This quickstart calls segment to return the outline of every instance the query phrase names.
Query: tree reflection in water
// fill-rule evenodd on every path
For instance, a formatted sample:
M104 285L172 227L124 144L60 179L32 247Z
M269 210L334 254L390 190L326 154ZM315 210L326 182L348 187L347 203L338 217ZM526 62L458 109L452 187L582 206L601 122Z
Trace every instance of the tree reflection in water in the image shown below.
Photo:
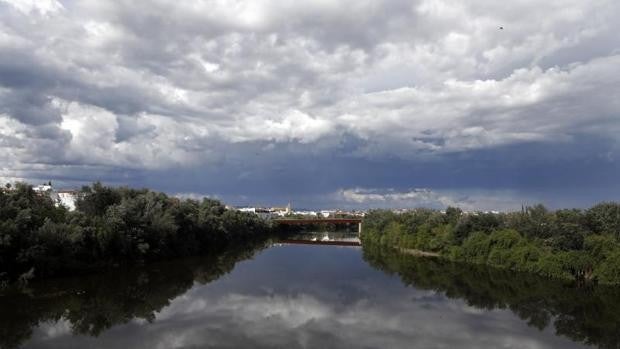
M208 259L200 258L158 264L102 275L43 282L31 285L25 292L13 291L0 296L0 348L16 348L31 338L34 329L46 323L66 322L73 334L98 336L113 326L127 323L135 319L151 322L174 299L186 293L196 284L206 284L230 272L238 261L248 259L267 246L270 242L255 242L226 252ZM376 249L368 245L363 248L364 259L372 266L386 273L398 275L404 284L423 290L434 290L450 298L463 300L470 305L482 309L509 309L530 326L541 330L553 326L557 334L578 342L595 345L601 348L618 348L620 344L620 291L612 288L594 287L581 287L525 274L520 274L487 268L449 263L441 260L415 257L396 253L390 250ZM303 280L296 282L297 286L304 285ZM312 265L307 261L297 265ZM346 291L355 293L355 288Z
M205 284L215 280L230 272L237 262L253 257L257 252L267 247L270 243L262 241L238 246L218 255L207 258L194 258L156 264L145 267L77 278L50 280L30 285L27 289L9 290L0 296L0 348L16 348L30 338L34 328L45 322L69 321L73 334L97 336L113 326L126 323L134 319L141 319L151 322L155 319L155 314L170 304L171 300L186 292L196 283Z
M574 341L597 346L601 348L620 348L620 288L594 286L580 287L573 284L543 278L533 275L495 269L483 266L457 264L434 258L426 258L396 253L392 250L365 245L363 250L364 259L371 265L389 274L397 274L404 284L420 289L437 291L450 298L465 300L468 305L487 310L500 309L509 309L531 326L542 330L551 325L555 327L556 334L567 337Z

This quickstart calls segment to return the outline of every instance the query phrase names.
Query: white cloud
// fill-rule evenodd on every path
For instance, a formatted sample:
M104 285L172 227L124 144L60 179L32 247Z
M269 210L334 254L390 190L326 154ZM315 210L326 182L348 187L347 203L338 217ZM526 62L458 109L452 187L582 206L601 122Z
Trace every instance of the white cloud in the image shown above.
M349 125L353 132L366 139L371 139L385 152L394 152L402 156L420 151L451 152L494 147L509 144L529 142L561 142L581 133L612 138L620 127L615 100L598 95L596 91L604 86L616 93L620 92L620 79L613 71L620 62L620 56L611 56L580 64L576 64L564 70L556 67L543 70L537 67L517 70L503 80L448 80L438 87L409 87L365 94L352 100L345 100L336 108L342 111L337 119L342 126ZM612 129L602 130L596 125L611 125ZM581 127L587 123L590 130Z
M505 211L516 211L524 205L531 205L539 203L549 204L549 200L535 193L510 190L494 190L466 189L456 190L442 189L438 190L423 188L406 190L357 188L339 189L339 191L331 195L331 200L345 206L380 208L410 208L425 207L443 209L449 206L456 207L467 210L473 210L490 211L494 210Z
M387 205L389 207L396 205L406 205L411 207L422 206L435 206L440 205L440 207L453 206L458 206L463 204L448 196L440 194L429 189L413 189L409 191L400 192L392 190L384 190L356 188L352 189L342 189L336 194L346 202L377 206Z
M302 143L311 143L328 134L332 131L333 125L327 119L315 118L298 110L290 110L273 119L264 115L248 117L231 129L224 128L221 132L222 137L227 137L234 142L264 140L284 142L298 141Z
M20 11L28 15L35 13L44 16L51 15L60 11L64 8L62 4L55 0L0 0L2 2L8 3Z

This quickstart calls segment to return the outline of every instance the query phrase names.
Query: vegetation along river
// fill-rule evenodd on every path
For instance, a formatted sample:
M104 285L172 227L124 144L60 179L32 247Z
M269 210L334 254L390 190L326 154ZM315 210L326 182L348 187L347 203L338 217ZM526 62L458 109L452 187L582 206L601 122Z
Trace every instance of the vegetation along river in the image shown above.
M179 348L183 347L328 348L447 348L580 348L585 347L620 348L620 293L617 288L597 286L581 286L488 267L457 264L434 258L416 257L369 245L364 247L284 244L275 240L238 247L216 256L176 260L95 275L36 281L23 288L6 288L0 298L0 348Z

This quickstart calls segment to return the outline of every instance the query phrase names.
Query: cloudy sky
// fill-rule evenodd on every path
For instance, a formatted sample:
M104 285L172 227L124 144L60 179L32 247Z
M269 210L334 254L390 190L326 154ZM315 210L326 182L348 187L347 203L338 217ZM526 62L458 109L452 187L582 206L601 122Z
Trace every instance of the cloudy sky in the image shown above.
M338 1L200 1L0 0L0 181L54 181L56 186L73 187L96 180L113 185L146 186L172 194L216 196L231 204L282 204L292 200L293 206L390 207L459 205L466 208L509 209L540 202L556 207L581 206L620 198L620 2L613 0L583 0L453 1L442 0Z

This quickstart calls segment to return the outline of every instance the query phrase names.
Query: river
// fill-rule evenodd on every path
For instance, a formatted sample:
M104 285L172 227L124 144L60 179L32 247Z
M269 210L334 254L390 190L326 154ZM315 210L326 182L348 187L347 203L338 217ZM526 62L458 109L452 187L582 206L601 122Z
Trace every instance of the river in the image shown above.
M619 348L620 293L616 289L576 286L525 275L499 271L481 267L461 266L433 259L398 254L392 251L364 247L283 244L273 241L228 252L217 257L185 259L90 276L49 280L32 284L22 290L7 290L0 297L0 347L5 348L191 348L197 347L230 348L580 348L588 347Z

